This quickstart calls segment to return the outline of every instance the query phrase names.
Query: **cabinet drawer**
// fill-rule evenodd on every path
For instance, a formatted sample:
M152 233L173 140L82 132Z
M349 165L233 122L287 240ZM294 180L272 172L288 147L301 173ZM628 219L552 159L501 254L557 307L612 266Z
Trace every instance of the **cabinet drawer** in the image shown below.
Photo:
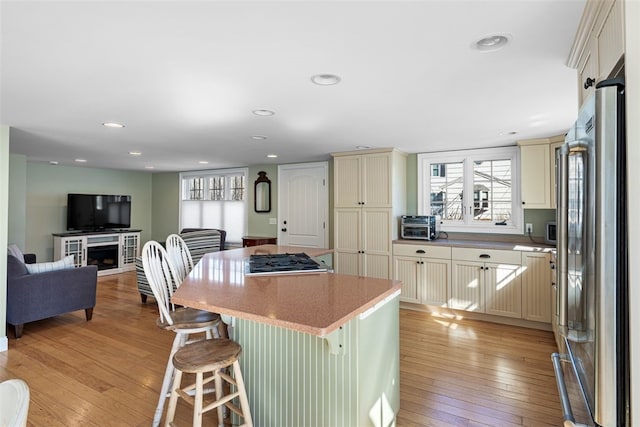
M467 248L452 248L452 257L454 260L475 261L496 263L521 264L521 251L487 249Z
M393 247L393 254L399 256L410 256L414 257L416 256L429 258L446 259L451 259L451 247L447 246L422 245L416 244L417 245L409 244L395 244Z

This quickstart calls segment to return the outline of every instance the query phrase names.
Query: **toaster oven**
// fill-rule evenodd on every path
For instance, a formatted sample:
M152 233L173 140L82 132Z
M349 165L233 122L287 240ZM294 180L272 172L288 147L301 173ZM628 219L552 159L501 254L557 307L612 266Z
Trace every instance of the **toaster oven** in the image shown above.
M437 238L439 233L439 227L440 217L432 215L426 216L415 216L403 215L401 218L400 223L401 239L433 240Z

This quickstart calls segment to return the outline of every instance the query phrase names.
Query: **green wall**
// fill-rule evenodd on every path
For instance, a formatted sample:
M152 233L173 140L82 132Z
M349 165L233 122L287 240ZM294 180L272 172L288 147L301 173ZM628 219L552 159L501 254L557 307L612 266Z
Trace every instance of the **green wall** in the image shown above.
M257 236L277 237L277 224L269 224L269 219L273 218L277 219L278 210L278 195L277 191L278 181L278 165L259 165L249 167L247 183L248 189L247 195L248 199L248 235ZM254 183L258 176L258 171L264 171L268 174L266 175L271 181L271 212L267 213L256 213L254 207Z
M180 190L180 174L177 172L169 172L165 173L154 173L152 179L152 228L151 239L158 241L165 241L168 235L179 232Z
M53 233L66 231L66 205L67 193L122 194L132 195L131 228L142 230L141 241L145 242L150 238L152 223L152 173L142 172L64 166L33 163L27 163L26 204L26 238L25 251L36 253L39 262L53 260Z
M9 201L10 213L8 219L8 243L17 245L21 250L25 250L26 240L25 234L26 230L26 181L27 167L26 156L17 154L11 154L9 162Z

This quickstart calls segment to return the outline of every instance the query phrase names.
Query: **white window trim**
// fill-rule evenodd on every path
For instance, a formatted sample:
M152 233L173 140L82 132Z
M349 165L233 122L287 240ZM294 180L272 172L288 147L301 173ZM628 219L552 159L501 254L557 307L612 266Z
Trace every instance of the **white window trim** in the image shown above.
M179 214L178 223L179 227L182 227L182 202L191 200L183 200L183 191L184 179L199 177L205 178L209 176L231 176L240 174L244 174L245 178L245 185L247 185L245 192L244 206L245 210L242 235L246 235L248 230L249 188L249 168L235 168L231 169L218 169L181 172L179 175ZM198 200L202 202L220 202L222 201ZM238 242L227 241L228 244L233 244Z
M488 160L504 159L508 158L512 159L512 223L505 226L500 226L490 223L480 225L476 223L454 223L443 221L440 228L443 232L462 232L508 234L523 234L524 230L520 183L520 154L517 146L507 147L443 152L421 153L417 154L418 190L418 215L426 215L430 214L430 198L425 196L425 189L430 189L430 163L443 163L462 162L468 159L481 158ZM465 163L465 181L470 166Z

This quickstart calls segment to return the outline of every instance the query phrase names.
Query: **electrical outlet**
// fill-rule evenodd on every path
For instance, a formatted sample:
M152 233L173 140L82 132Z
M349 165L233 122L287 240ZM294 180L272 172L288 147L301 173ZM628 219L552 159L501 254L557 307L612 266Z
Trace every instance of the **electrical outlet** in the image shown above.
M526 233L529 234L533 233L533 224L531 223L527 223L525 227Z
M277 218L269 218L269 225L276 225L277 223Z

